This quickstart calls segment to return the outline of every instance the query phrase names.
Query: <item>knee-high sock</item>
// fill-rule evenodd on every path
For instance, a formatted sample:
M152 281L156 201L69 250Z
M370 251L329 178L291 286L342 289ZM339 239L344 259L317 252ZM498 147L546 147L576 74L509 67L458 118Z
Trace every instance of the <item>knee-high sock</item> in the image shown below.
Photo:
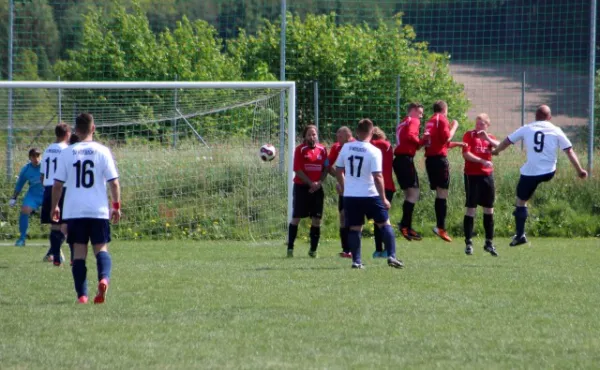
M415 203L412 203L406 200L405 200L403 204L403 214L401 222L401 227L406 227L410 229L412 229L412 218L415 205Z
M352 259L354 263L361 263L361 231L349 230L348 235L348 243L350 250L352 254Z
M388 257L396 258L396 254L395 235L393 229L391 225L384 225L380 230L382 236L383 242L385 245Z
M21 239L25 239L26 237L29 224L29 215L22 213L21 212L19 219L19 225L20 237Z
M63 233L59 230L51 230L49 240L50 238L50 246L51 254L53 255L53 259L55 263L63 262L61 261L60 260L60 254L61 246L65 239L65 237Z
M348 246L348 233L349 229L346 227L340 227L339 232L340 234L341 244L343 252L348 253L350 252L350 250Z
M320 236L320 227L316 226L311 226L310 231L310 250L312 251L316 251L318 247Z
M112 262L110 254L106 251L100 251L96 256L97 267L98 277L98 282L102 279L110 279L111 270L112 268Z
M375 245L376 251L381 252L383 251L383 246L382 233L380 228L376 225L374 227L374 233Z
M492 241L494 238L494 215L492 214L484 214L483 217L483 222L485 233L486 242L487 241Z
M435 207L436 219L437 227L440 229L444 229L444 231L446 227L445 223L447 212L447 201L446 199L436 198L435 201Z
M73 261L72 272L74 283L75 288L78 298L82 296L88 296L87 281L87 273L86 260L77 259Z
M524 235L525 231L525 226L526 220L528 216L528 211L527 207L521 207L517 206L513 214L514 214L516 226L516 233L517 237L520 237Z
M465 238L465 243L470 243L472 238L473 231L474 225L474 217L467 215L465 215L463 221L464 232Z
M294 247L294 243L297 236L298 229L298 225L295 225L290 223L289 225L288 232L288 249L293 249Z

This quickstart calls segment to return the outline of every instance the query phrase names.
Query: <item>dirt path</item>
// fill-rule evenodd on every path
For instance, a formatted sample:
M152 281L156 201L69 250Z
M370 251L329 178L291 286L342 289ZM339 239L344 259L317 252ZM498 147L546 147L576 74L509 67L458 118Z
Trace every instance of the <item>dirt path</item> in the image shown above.
M456 81L464 84L466 93L472 104L468 114L472 120L478 113L485 112L490 115L494 128L494 132L501 136L510 133L521 125L521 83L523 69L526 73L525 96L525 123L533 121L535 108L541 104L549 104L552 110L554 123L568 130L574 128L568 126L580 126L588 124L588 80L586 76L549 67L541 67L523 66L515 64L458 64L451 64L451 70Z

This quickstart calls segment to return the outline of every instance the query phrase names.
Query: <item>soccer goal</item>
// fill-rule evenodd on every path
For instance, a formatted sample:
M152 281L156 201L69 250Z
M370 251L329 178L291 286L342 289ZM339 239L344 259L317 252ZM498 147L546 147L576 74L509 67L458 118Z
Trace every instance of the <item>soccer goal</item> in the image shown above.
M123 222L113 230L117 237L125 239L148 238L234 239L249 240L283 238L291 214L293 150L295 143L295 82L23 82L0 82L0 139L5 147L6 180L1 182L4 194L11 193L17 171L27 162L27 151L32 147L43 149L53 141L55 123L61 121L73 124L78 113L89 112L94 116L96 127L95 139L111 148L118 165L122 187ZM258 153L262 144L272 144L278 152L272 161L263 161Z

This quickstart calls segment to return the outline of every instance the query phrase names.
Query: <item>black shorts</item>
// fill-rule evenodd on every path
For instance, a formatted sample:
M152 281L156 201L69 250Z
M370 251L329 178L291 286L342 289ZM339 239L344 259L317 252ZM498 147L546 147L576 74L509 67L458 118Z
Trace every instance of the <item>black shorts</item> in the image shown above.
M414 157L406 155L399 155L394 157L393 166L394 172L401 189L404 190L411 188L419 188L419 182L418 175L416 169L414 165Z
M552 172L547 174L535 176L531 176L521 175L518 183L516 192L519 199L526 201L530 199L533 195L536 189L540 183L550 181L554 176L556 172Z
M426 163L426 169L430 184L430 190L436 190L437 188L448 189L450 180L449 171L450 166L447 157L443 156L432 156L426 158L425 165Z
M464 174L464 179L466 198L465 207L470 208L476 208L478 205L487 208L493 208L495 200L495 184L493 175L468 175Z
M345 218L345 227L362 226L365 222L365 218L369 219L373 219L375 223L381 223L386 222L389 218L388 211L384 206L380 196L373 197L344 197L345 209L344 208Z
M87 245L89 241L93 245L110 243L111 237L109 220L105 219L83 218L77 218L75 219L70 219L66 220L68 233L67 240L69 244L74 243Z
M395 192L396 191L389 190L385 190L385 196L387 200L391 203L393 199Z
M42 224L63 224L62 218L62 214L63 204L65 193L66 188L64 186L63 188L61 197L59 201L59 207L61 211L59 217L59 221L55 223L52 219L51 215L53 210L51 208L52 186L45 186L44 188L43 199L40 218Z
M310 189L308 185L293 184L293 211L292 218L304 218L308 217L317 218L322 218L324 203L324 192L322 188L313 193L308 192Z
M341 212L342 212L344 208L343 201L343 197L342 195L338 195L338 211Z

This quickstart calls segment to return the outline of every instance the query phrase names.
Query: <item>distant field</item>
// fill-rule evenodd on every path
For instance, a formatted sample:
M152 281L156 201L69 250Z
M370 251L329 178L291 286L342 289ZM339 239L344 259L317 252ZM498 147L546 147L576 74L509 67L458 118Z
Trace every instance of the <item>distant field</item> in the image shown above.
M70 270L41 263L44 247L0 247L0 365L1 369L84 368L142 369L221 368L273 369L310 368L429 368L459 369L528 368L596 368L600 362L600 299L596 273L600 260L600 238L577 239L532 238L530 246L509 249L507 239L498 240L498 259L483 253L479 238L474 256L464 256L462 242L448 244L433 238L410 243L398 239L400 255L407 265L404 270L389 269L382 260L371 260L372 240L364 238L365 271L350 270L350 261L336 257L338 242L324 242L320 249L320 259L307 258L307 244L299 242L296 259L284 259L285 249L282 243L184 242L113 242L114 273L106 305L76 305ZM91 294L95 293L95 260L87 260Z

